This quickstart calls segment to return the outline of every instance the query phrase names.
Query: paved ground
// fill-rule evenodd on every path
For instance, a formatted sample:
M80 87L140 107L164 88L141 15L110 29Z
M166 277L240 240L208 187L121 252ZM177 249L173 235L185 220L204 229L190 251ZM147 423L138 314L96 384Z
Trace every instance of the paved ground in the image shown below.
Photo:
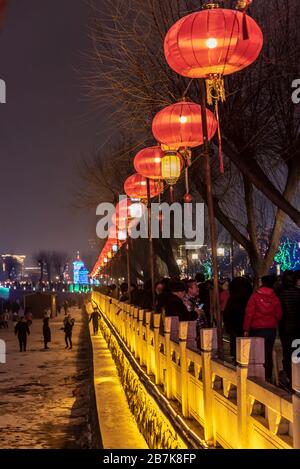
M74 309L70 311L76 320L74 328L74 350L65 350L64 333L59 329L62 327L63 315L50 321L52 340L49 351L43 351L42 332L42 320L35 320L31 328L27 353L19 353L17 340L13 333L13 324L9 323L9 330L0 329L0 338L7 342L7 365L0 365L0 448L88 448L92 446L92 440L89 414L90 408L90 394L91 372L89 366L88 330L85 319L80 310Z

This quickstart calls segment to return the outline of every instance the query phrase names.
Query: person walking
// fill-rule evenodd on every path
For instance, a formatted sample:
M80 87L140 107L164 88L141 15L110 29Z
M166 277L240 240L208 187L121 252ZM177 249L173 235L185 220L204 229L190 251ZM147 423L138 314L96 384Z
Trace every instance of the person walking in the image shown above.
M44 346L44 350L49 349L48 344L49 343L51 342L51 332L49 324L49 318L48 316L43 319L43 332Z
M244 323L244 337L260 337L265 339L265 376L267 381L271 382L272 378L273 363L272 356L273 349L276 338L277 327L282 316L282 309L280 301L273 289L276 282L276 276L269 275L262 278L262 286L251 296L246 309Z
M19 343L20 348L20 352L26 352L27 341L27 337L28 335L29 337L30 333L29 327L26 321L24 315L17 323L15 327L15 335L17 335Z
M93 331L94 335L97 335L99 327L99 320L101 317L98 311L95 309L91 315L89 321L90 323L92 320L93 327Z
M75 320L71 318L71 317L70 313L65 320L64 323L64 327L65 337L66 349L68 348L72 349L73 346L72 341L72 331L74 326Z
M245 312L247 304L253 291L252 285L248 279L244 277L235 277L229 285L229 297L223 313L223 318L225 329L230 339L230 354L236 361L236 341L237 337L243 337L244 332L243 327Z

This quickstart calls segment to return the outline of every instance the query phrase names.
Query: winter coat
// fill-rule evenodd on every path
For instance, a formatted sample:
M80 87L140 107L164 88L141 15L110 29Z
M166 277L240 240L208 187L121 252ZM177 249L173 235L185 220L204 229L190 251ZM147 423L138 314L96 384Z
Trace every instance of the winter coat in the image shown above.
M193 311L190 312L185 305L181 299L175 295L171 293L168 296L165 307L165 316L168 317L168 316L179 317L179 321L193 321L197 319L197 314Z
M282 309L280 301L272 288L261 287L251 296L246 309L244 323L244 330L249 331L252 329L276 329L282 316Z
M230 295L228 290L222 290L219 296L220 298L220 308L221 312L224 312L225 309Z
M67 321L66 322L64 327L64 331L66 335L72 335L72 330L74 325L74 321L72 318L71 322Z
M15 333L18 337L20 339L26 338L27 335L30 335L30 331L27 322L24 322L20 321L16 324L15 329Z
M49 325L49 321L46 317L43 322L43 336L45 341L47 342L51 342L51 331Z

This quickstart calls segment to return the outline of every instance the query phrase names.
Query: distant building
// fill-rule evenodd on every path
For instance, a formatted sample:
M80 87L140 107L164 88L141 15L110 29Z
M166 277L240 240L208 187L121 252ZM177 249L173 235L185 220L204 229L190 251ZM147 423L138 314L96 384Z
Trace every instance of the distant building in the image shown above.
M10 281L22 280L24 273L24 264L26 259L25 255L6 254L2 254L0 257L1 266L0 271L0 280L5 281L12 280Z
M89 284L88 271L85 266L84 262L80 259L80 255L78 251L77 255L77 259L73 262L73 283L76 284L83 285L87 285Z

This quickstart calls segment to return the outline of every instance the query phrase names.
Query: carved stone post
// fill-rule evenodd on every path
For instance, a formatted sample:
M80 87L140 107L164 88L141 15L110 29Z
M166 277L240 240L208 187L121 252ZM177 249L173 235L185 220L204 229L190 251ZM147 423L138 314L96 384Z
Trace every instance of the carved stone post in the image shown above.
M203 389L204 409L204 416L205 424L204 422L205 439L208 445L213 446L215 443L215 434L213 420L213 400L212 377L211 363L213 351L217 349L217 329L201 329L201 346L202 368Z

